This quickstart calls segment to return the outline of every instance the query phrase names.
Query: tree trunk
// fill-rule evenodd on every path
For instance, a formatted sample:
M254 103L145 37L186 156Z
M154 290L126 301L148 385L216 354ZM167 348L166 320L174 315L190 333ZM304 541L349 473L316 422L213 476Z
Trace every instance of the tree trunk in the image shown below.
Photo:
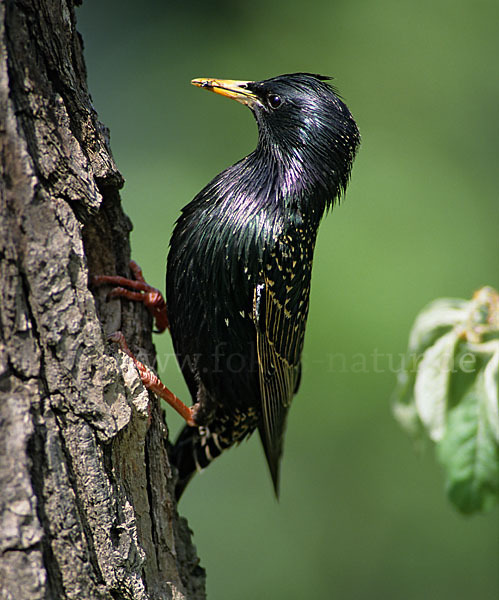
M141 305L115 300L106 303L104 290L93 296L88 287L89 274L128 274L130 222L121 208L118 191L124 182L111 156L106 129L98 122L88 95L81 40L75 28L74 0L0 0L0 166L1 174L0 245L0 598L20 600L51 599L193 599L204 598L204 580L185 520L179 519L173 494L173 477L167 454L167 430L158 401L146 393L130 360L106 341L106 333L121 329L131 346L150 364L154 364L150 317Z

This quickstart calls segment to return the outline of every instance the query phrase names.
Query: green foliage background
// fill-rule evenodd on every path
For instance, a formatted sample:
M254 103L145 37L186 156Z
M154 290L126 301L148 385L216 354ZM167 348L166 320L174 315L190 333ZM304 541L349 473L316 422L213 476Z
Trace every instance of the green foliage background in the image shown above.
M250 113L239 105L188 85L193 76L260 79L286 72L309 71L332 75L358 122L363 140L345 202L323 221L317 247L301 390L290 413L282 472L281 501L276 503L257 436L226 454L192 482L181 503L181 511L188 517L208 580L208 597L219 600L331 598L488 599L498 598L498 512L466 519L454 511L445 497L442 473L431 451L418 455L391 415L390 402L395 376L415 314L430 301L441 296L470 298L474 290L486 284L499 288L498 111L499 5L496 0L343 1L289 2L186 1L179 3L86 0L77 17L84 37L90 88L100 119L111 129L113 153L127 181L123 195L126 210L134 222L133 253L150 282L163 289L165 257L172 226L181 208L218 172L253 149L257 130ZM188 400L187 391L173 359L167 334L156 338L162 377L177 394Z

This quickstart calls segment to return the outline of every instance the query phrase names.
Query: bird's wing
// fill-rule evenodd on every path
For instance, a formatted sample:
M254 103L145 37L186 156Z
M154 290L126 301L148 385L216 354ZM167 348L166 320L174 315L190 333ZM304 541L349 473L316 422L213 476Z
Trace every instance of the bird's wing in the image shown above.
M296 258L288 252L271 255L271 260L265 267L261 277L261 281L254 289L253 314L257 335L257 352L263 419L260 434L276 491L278 493L278 474L286 417L290 403L299 383L300 371L300 358L303 345L309 297L311 260L299 261L303 254Z

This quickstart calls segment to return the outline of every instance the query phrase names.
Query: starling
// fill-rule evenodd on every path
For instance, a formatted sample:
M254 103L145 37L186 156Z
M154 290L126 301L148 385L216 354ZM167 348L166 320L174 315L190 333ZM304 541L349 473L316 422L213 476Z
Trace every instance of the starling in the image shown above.
M169 326L176 355L193 400L193 407L184 411L188 423L180 433L173 450L173 461L179 473L176 495L180 496L193 474L206 466L225 449L240 442L258 428L276 494L279 487L279 466L288 409L300 383L301 359L309 302L312 261L318 227L324 213L345 191L361 136L351 113L324 76L306 73L294 73L256 82L205 78L192 80L194 85L234 99L249 107L258 124L258 144L253 152L218 175L183 209L173 232L167 261L166 302Z

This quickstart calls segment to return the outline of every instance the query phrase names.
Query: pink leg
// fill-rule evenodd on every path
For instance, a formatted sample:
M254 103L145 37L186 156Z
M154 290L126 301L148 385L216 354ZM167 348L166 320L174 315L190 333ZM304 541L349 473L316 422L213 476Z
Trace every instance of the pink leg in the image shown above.
M186 423L190 426L196 426L193 415L193 409L188 407L165 386L154 373L151 372L149 368L139 361L138 361L130 350L122 333L117 331L108 338L119 345L122 351L126 353L133 361L138 371L142 381L145 387L150 390L163 399L185 419Z
M142 302L154 318L158 334L162 332L169 327L166 303L160 291L146 283L139 265L134 261L130 261L130 267L135 280L119 276L114 276L100 275L92 277L92 283L94 286L107 285L117 286L108 294L108 298L121 297L134 301Z

